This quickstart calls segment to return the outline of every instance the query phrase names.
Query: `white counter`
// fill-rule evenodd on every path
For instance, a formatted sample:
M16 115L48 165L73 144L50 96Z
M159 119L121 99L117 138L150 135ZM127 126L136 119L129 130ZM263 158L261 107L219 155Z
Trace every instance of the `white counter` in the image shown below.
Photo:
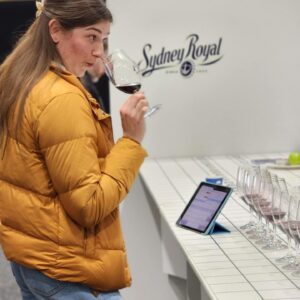
M225 180L225 185L234 185L238 166L243 158L231 157L182 158L172 159L148 159L144 164L141 170L141 176L158 209L162 219L163 268L166 273L186 279L189 287L187 299L249 300L264 299L300 299L300 278L294 278L290 272L282 270L281 266L275 263L276 258L285 254L285 252L264 251L244 234L239 228L249 220L248 208L234 192L217 220L232 232L205 236L177 227L175 223L200 182L209 176L222 175ZM280 177L285 177L291 187L300 185L300 170L274 170ZM250 158L272 157L272 155L257 155ZM273 157L283 157L283 154L274 154ZM180 255L176 255L176 250L184 256L179 259Z

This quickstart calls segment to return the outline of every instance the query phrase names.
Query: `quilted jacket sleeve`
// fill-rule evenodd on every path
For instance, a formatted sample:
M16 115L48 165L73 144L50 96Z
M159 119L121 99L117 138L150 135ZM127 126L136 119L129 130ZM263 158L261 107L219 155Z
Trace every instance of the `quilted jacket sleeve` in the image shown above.
M140 145L126 138L122 138L114 145L109 154L104 160L100 169L97 153L97 134L95 124L89 104L80 94L68 93L54 98L40 114L37 124L37 137L52 183L67 214L76 222L82 226L89 228L98 224L117 207L127 193L133 183L139 168L145 157L146 153Z

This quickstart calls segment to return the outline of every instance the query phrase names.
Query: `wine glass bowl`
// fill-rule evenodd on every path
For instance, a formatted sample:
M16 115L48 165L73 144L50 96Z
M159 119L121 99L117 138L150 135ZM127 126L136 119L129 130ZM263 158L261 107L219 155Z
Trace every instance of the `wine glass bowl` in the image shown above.
M286 193L284 193L286 196L288 203L288 209L287 232L293 240L295 244L295 251L293 255L289 256L288 263L288 264L281 267L285 270L297 270L298 266L299 266L298 262L299 250L299 244L300 240L298 232L298 228L300 223L300 210L299 212L300 203L299 198L295 196L291 196Z
M248 223L241 226L240 229L245 230L250 230L254 228L255 227L255 223L253 219L253 208L252 203L250 197L252 196L248 193L250 193L249 184L250 172L250 167L245 165L240 165L238 168L236 182L236 191L239 196L249 207L249 221Z
M142 85L142 78L140 70L138 65L121 49L117 49L110 54L106 57L102 59L105 67L105 71L112 84L118 89L123 92L129 94L133 94L139 91ZM161 105L154 105L156 106L149 107L147 111L144 116L145 118L151 115L159 109L160 109Z

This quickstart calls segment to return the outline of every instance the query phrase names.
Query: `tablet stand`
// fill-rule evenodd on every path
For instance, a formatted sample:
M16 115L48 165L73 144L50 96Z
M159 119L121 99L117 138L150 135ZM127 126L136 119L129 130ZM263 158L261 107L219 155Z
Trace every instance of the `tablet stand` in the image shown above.
M214 224L211 229L209 233L208 233L209 235L213 234L217 234L222 233L230 232L230 230L226 229L224 226L220 224L215 221Z

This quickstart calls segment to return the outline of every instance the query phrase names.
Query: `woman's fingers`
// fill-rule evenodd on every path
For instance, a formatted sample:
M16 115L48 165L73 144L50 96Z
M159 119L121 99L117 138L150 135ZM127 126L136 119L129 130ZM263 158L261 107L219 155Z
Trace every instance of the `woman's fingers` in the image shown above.
M148 103L143 93L141 91L130 96L124 103L120 110L121 114L124 115L130 116L133 118L140 118L140 115L146 113L144 112L148 109L144 108L148 106Z
M136 106L136 111L138 120L139 119L144 118L144 115L145 113L148 109L148 103L146 99L144 98L139 101L138 102Z
M130 96L121 107L120 111L124 136L127 136L139 142L143 139L145 132L145 124L144 115L148 108L148 103L143 93L141 91Z

